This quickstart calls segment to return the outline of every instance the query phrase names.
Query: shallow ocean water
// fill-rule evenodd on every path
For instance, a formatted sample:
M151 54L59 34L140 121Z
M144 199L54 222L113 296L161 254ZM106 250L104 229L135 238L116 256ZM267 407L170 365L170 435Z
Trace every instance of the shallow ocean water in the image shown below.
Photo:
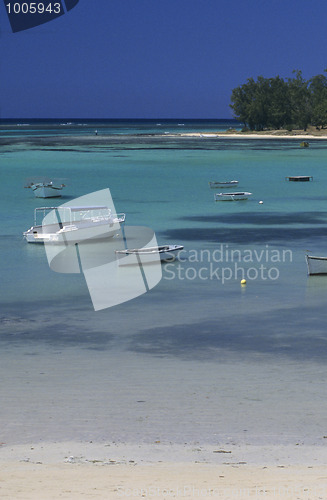
M225 416L234 413L240 396L238 369L244 374L248 368L251 395L271 390L274 402L288 405L285 429L290 429L292 415L299 424L298 436L311 419L298 420L302 410L315 405L316 418L313 435L323 432L321 387L327 379L326 360L326 317L327 277L307 277L305 253L327 255L326 234L327 208L327 140L311 140L309 149L301 149L298 140L247 140L204 137L197 138L169 136L168 132L225 130L229 124L141 124L112 126L96 124L99 140L94 138L94 123L83 126L51 124L51 128L35 127L29 132L13 124L2 130L0 203L2 216L1 253L1 319L0 352L3 387L5 393L7 432L11 437L9 393L22 391L24 372L31 378L28 389L32 399L44 396L48 383L58 395L67 369L68 386L71 367L59 362L60 378L51 367L47 384L43 387L31 359L44 368L59 351L74 364L74 388L78 385L78 371L84 381L83 365L92 371L92 384L104 385L103 375L110 378L110 361L122 359L124 375L117 383L117 406L119 391L130 390L124 386L135 372L143 391L150 391L152 381L159 386L162 401L190 386L192 376L199 395L208 383L217 384L216 397L224 400ZM109 309L94 312L83 275L56 274L49 269L43 247L23 242L22 232L32 225L34 208L47 205L49 200L35 199L30 190L23 189L25 179L34 175L54 176L67 179L63 198L50 201L56 205L101 189L110 188L117 212L127 212L126 224L148 226L154 230L159 243L183 244L185 250L180 260L162 266L163 278L157 286L144 295ZM214 190L209 189L208 181L239 179L239 189L254 193L250 200L237 202L214 202ZM288 175L313 175L313 182L294 183L284 180ZM228 377L228 399L218 388L225 364ZM165 360L171 373L169 391L160 381ZM255 396L247 401L246 421L255 416ZM166 418L164 409L160 419L160 404L155 400L156 425L160 428ZM205 416L209 430L217 411L217 400ZM233 432L233 422L224 419L221 432ZM192 399L183 398L177 411L192 407ZM271 412L272 399L259 410L262 416ZM91 432L86 421L77 436ZM301 384L314 389L312 395L306 388L301 401ZM86 408L87 398L80 387L79 396ZM257 431L263 435L270 430L262 424ZM275 413L274 436L278 433L278 417ZM108 364L104 374L100 369L107 356ZM163 426L168 437L169 418ZM243 276L247 279L246 287L239 284ZM197 434L194 422L189 434ZM234 430L240 433L241 419ZM156 374L156 359L160 365ZM69 404L69 393L64 404Z

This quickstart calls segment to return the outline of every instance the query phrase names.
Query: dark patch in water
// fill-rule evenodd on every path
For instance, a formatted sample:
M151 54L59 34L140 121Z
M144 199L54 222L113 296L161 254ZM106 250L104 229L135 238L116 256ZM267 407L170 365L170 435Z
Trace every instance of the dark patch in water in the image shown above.
M266 355L276 358L285 357L296 360L312 360L322 362L327 361L327 336L325 326L327 319L327 311L319 309L297 307L289 309L280 309L272 312L256 313L240 315L234 313L228 317L222 317L217 321L208 321L196 323L152 328L139 333L130 340L129 349L135 352L141 352L159 356L173 356L185 359L225 359L227 354Z
M326 235L326 227L316 228L235 228L232 232L230 228L204 228L204 226L192 228L180 228L172 229L159 233L161 237L169 241L186 241L221 243L253 244L272 243L276 243L283 244L285 241L289 247L290 244L302 243L308 241L312 242L314 238L318 238Z
M300 149L299 144L297 140L287 139L270 139L266 141L253 139L231 138L226 139L222 137L213 138L199 137L187 137L152 134L147 134L109 135L95 136L92 134L87 133L84 135L78 136L74 135L68 136L40 137L40 136L0 138L0 145L5 145L9 146L19 144L41 148L45 147L63 151L75 151L74 147L78 148L82 147L86 148L91 147L104 152L113 148L116 150L131 150L135 149L142 150L176 150L229 150L232 144L234 150L271 151L278 151ZM312 147L325 147L322 141L312 141ZM87 149L83 149L82 152L91 152Z
M78 147L74 148L47 148L47 151L62 152L77 152L88 153L92 153L96 152L94 150L86 149L82 149Z
M303 224L327 224L327 212L299 212L275 214L270 212L252 213L254 212L245 212L234 214L227 214L188 216L179 218L178 220L207 223L216 223L241 224L272 225Z
M244 356L244 360L271 358L323 362L327 362L327 335L325 326L327 322L327 309L320 306L281 308L270 311L238 312L235 308L231 311L216 309L212 311L212 317L203 321L165 326L153 327L152 308L164 308L169 315L169 305L178 299L178 291L167 294L161 292L159 288L127 304L95 314L86 301L82 301L79 308L67 310L67 304L57 304L54 315L53 302L45 303L33 314L32 304L16 304L7 307L8 312L1 317L0 339L2 352L7 348L24 347L26 353L38 352L39 347L61 349L73 347L95 351L106 350L121 342L128 350L163 357L170 356L190 360L195 359L223 361L229 358ZM140 315L148 315L147 327L137 326Z
M0 317L0 341L2 344L15 345L22 345L31 348L31 345L40 345L44 344L54 347L60 347L83 346L88 349L107 349L116 335L105 328L97 327L81 319L83 314L81 305L81 313L72 309L70 315L66 309L66 305L57 303L58 307L54 315L53 302L50 301L48 305L44 302L39 304L38 310L35 315L35 304L15 304L6 306L7 314ZM63 314L61 314L61 308L63 308ZM20 315L16 314L19 309Z

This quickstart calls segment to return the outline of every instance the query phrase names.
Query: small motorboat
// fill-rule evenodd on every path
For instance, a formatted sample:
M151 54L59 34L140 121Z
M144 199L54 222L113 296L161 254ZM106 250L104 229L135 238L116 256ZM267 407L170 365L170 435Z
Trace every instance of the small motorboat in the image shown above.
M249 199L247 198L253 194L249 192L233 192L231 193L217 193L214 195L215 201L231 201L246 200Z
M307 253L306 258L308 273L308 275L322 275L327 274L327 257L323 257L308 255Z
M211 189L222 188L236 187L238 185L239 181L237 180L233 180L229 181L221 181L223 182L217 181L209 182L209 185Z
M183 250L184 247L180 245L159 245L161 246L145 247L138 249L129 249L117 250L115 251L116 255L119 260L119 265L130 264L134 264L129 260L123 258L129 256L140 256L143 262L143 257L146 262L157 261L159 256L161 261L171 261L175 260L177 252Z
M313 180L313 177L311 176L289 176L285 178L286 180L294 182L308 182Z
M65 185L61 180L57 179L36 178L30 179L26 181L25 188L32 189L36 198L46 198L61 197L61 192Z
M113 214L109 208L105 206L79 206L65 207L40 207L35 209L34 214L34 225L22 234L24 238L28 243L53 243L57 244L90 239L110 237L115 235L120 224L125 222L125 213ZM37 221L42 213L43 214L43 223L38 225ZM44 221L46 216L46 223Z

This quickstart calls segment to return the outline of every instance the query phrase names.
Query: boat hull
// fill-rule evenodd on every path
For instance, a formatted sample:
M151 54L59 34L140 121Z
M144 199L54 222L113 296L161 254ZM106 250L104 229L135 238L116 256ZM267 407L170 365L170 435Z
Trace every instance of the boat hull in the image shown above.
M104 238L114 236L120 228L120 224L125 222L125 213L113 214L109 208L105 206L63 206L61 207L39 207L35 209L34 222L33 226L23 233L25 240L29 243L42 243L65 244L77 242L84 240ZM38 215L43 213L43 219L42 224L37 223Z
M285 178L285 179L291 182L309 182L313 180L313 177L311 176L289 176Z
M119 265L139 265L138 258L142 259L141 260L142 264L146 263L157 262L159 257L162 262L168 261L171 262L176 258L178 252L184 249L184 247L180 245L161 245L163 246L150 247L146 247L139 249L133 249L117 250L116 255ZM133 256L137 258L133 260L127 257L133 257Z
M48 198L61 197L62 193L61 192L62 188L56 188L52 187L40 186L41 187L37 187L33 188L32 186L32 189L36 198Z
M83 240L94 240L112 237L116 234L119 228L118 224L124 223L125 217L103 221L96 222L92 221L79 221L72 223L62 223L60 230L58 224L33 226L22 234L24 238L28 243L39 243L65 244L79 242Z
M62 181L62 179L53 179L55 178L50 179L45 177L33 177L35 178L30 178L26 180L24 187L32 190L35 197L40 198L50 198L61 197L61 192L65 185Z
M326 275L327 273L327 257L323 257L306 255L306 259L308 272L308 275Z
M237 192L235 193L216 193L215 196L215 201L230 201L247 200L250 195L251 197L252 193L246 192Z
M36 198L50 198L61 197L61 192L65 184L61 184L50 181L42 181L38 182L31 182L25 187L32 189L33 192Z
M225 182L218 182L220 181L214 182L209 182L209 185L211 189L222 188L228 188L235 187L238 185L239 181L235 180L231 181Z

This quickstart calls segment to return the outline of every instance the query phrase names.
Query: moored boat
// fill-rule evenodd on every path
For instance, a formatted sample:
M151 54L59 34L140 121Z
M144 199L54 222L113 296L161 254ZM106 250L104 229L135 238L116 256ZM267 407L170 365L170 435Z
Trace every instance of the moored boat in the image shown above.
M119 260L118 261L119 265L134 263L124 258L132 255L137 257L146 258L146 262L153 260L158 260L158 256L161 261L173 261L176 257L177 252L183 250L184 247L180 245L159 245L161 246L145 247L138 249L130 249L116 250L116 255Z
M229 181L215 181L209 182L209 184L210 188L214 189L219 188L224 188L235 187L238 185L239 181L237 180L233 180Z
M61 192L65 185L63 182L58 179L52 179L52 180L44 178L35 178L27 181L24 187L32 189L36 198L46 198L61 197Z
M313 180L313 177L311 176L287 176L285 179L289 181L296 182L308 182Z
M327 257L323 257L308 255L307 253L306 258L308 273L308 275L320 275L327 274Z
M40 207L35 209L34 214L34 225L22 234L24 238L28 243L64 243L97 238L111 237L116 233L120 223L125 222L125 213L113 214L109 208L105 206L75 206L70 207ZM43 212L43 224L38 224L38 219ZM47 219L45 223L45 216Z
M215 201L231 201L244 200L249 199L247 198L253 194L249 192L234 192L232 193L217 193L214 195Z

